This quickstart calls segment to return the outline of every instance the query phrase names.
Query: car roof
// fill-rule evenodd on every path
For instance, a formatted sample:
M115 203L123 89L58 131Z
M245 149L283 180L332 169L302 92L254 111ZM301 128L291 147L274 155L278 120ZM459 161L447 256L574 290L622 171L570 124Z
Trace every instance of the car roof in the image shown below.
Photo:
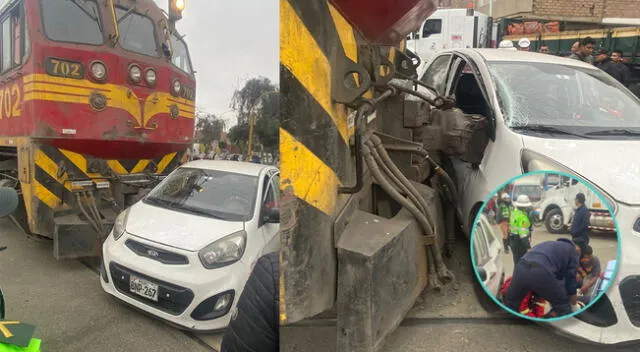
M266 169L271 169L278 170L274 166L262 164L236 161L218 160L196 160L185 163L181 167L197 168L208 170L222 171L226 172L235 173L252 176L259 176L262 171Z
M515 62L530 62L554 64L597 70L596 66L577 60L553 55L534 52L518 51L489 48L466 48L462 49L449 49L436 53L439 54L446 52L458 52L462 54L479 54L485 61L490 62L506 61Z

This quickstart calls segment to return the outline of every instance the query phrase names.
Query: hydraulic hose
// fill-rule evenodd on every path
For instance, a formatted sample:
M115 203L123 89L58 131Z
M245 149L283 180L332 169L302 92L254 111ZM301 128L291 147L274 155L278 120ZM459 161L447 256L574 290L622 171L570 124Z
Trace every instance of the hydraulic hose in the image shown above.
M434 235L433 230L424 214L421 213L417 207L399 193L384 176L372 156L370 148L365 143L362 150L363 158L366 164L374 178L387 193L397 202L408 210L415 217L425 233L428 235Z
M408 88L400 84L392 82L389 82L388 85L393 88L397 89L397 90L407 94L412 95L421 99L425 101L431 105L435 107L439 107L440 105L441 104L436 104L436 102L425 94L410 88Z
M414 205L416 205L423 214L427 211L419 200L392 172L383 161L376 149L367 141L367 145L370 149L370 151L377 165L381 168L383 172L391 181L395 186L395 187L402 195L410 198ZM433 229L430 223L431 228L433 233Z
M381 158L384 163L408 190L417 198L420 205L425 211L425 215L431 224L435 224L434 217L429 210L428 204L417 190L406 177L402 172L391 159L385 149L379 137L373 134L368 142L372 144L378 152Z
M98 209L96 200L92 193L91 192L87 192L94 215L96 218L96 222L101 226L99 226L101 230L101 235L104 236L104 224L100 215L99 209Z
M457 191L454 182L446 171L431 157L427 151L421 148L404 145L383 145L386 150L412 153L416 153L420 155L426 159L432 166L435 173L443 179L446 184L447 188L447 197L450 203L455 206L457 199Z
M373 144L379 153L386 166L390 168L395 175L409 190L412 193L418 198L421 205L427 210L424 214L420 214L426 221L427 226L431 224L435 224L434 217L429 210L429 208L423 198L417 190L393 162L387 153L381 140L378 136L372 135L370 140L368 141L368 145ZM447 269L443 259L439 244L437 243L434 245L429 247L432 252L438 273L439 278L452 278L452 273ZM409 203L406 199L402 199L407 203ZM414 207L416 212L419 210ZM369 156L372 160L374 159L370 156Z
M96 232L99 232L100 230L96 223L95 224L91 216L90 217L84 206L81 198L80 193L76 193L76 199L78 203L78 205L83 214L87 219L88 223L89 222Z

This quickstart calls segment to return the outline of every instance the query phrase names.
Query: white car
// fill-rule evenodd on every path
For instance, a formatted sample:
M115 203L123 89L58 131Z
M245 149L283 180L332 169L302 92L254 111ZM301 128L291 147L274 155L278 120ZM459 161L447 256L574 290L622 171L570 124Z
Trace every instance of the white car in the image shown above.
M611 205L619 226L622 246L619 269L613 284L602 299L589 310L593 315L582 314L576 317L550 323L564 333L577 338L604 344L640 341L640 300L636 299L640 285L640 195L640 100L613 78L596 67L577 60L530 52L489 49L456 49L438 52L426 66L421 80L438 91L438 95L455 96L458 105L466 114L479 114L487 117L489 124L489 140L481 163L473 166L454 157L444 166L458 184L459 210L463 215L462 225L468 235L476 214L489 194L509 179L530 171L555 170L578 176L599 190Z
M227 328L232 312L256 261L262 255L279 250L279 171L271 166L259 164L230 161L199 160L184 164L169 175L146 196L119 215L110 234L104 243L102 253L101 283L104 290L122 301L185 329L196 331L212 331Z
M476 224L473 236L474 251L473 251L476 269L483 285L490 294L500 300L500 290L504 281L505 275L502 254L503 250L502 235L496 227L492 225L486 215L482 214Z

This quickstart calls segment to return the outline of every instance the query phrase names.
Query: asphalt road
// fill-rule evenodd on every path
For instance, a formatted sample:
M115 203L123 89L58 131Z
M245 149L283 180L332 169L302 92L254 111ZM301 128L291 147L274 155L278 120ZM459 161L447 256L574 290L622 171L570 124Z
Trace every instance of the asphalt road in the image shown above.
M596 346L579 343L557 334L543 325L538 325L522 319L517 319L501 310L495 304L486 311L475 292L482 294L483 302L487 302L486 294L475 286L470 263L468 240L460 239L456 245L454 255L446 261L449 268L454 272L456 279L455 284L449 284L440 292L424 292L399 328L389 335L380 351L391 352L430 351L445 352L470 352L483 351L570 352L574 351L589 352L640 352L640 346L624 347ZM335 314L327 311L321 318L311 319L294 326L281 327L280 334L281 352L322 352L335 350L336 342Z
M102 290L95 264L73 260L58 261L53 258L51 241L29 239L8 220L0 220L0 246L7 246L6 250L0 252L0 281L6 302L6 319L16 320L36 326L35 337L43 340L42 351L87 352L115 352L146 351L163 352L184 351L195 352L218 351L221 338L220 334L192 334L183 332L120 303Z

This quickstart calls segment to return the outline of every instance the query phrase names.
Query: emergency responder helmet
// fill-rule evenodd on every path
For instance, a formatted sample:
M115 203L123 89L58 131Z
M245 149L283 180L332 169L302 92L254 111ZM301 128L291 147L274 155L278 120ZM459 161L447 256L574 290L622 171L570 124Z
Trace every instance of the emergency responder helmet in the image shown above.
M508 193L503 193L501 196L502 200L506 201L510 200L510 197Z
M518 46L521 48L529 48L529 47L531 43L529 39L527 38L521 38L518 42Z
M499 43L499 48L501 49L516 50L512 41L508 40L504 40Z
M533 206L528 196L523 194L524 195L519 195L516 200L513 204L516 207L521 208L525 208Z

